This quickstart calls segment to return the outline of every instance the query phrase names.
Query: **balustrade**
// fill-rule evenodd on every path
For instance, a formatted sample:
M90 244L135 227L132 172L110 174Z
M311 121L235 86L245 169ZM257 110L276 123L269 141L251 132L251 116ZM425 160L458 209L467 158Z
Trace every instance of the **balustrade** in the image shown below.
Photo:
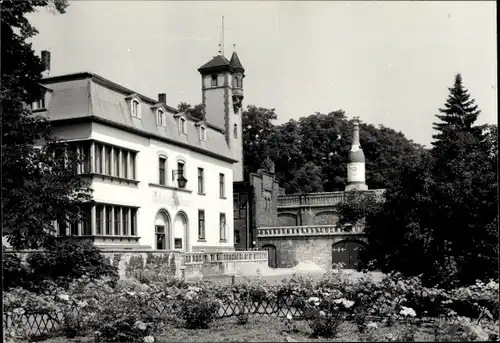
M192 264L208 262L240 261L267 260L267 251L233 251L229 252L196 252L184 253L185 263L188 264Z
M339 235L362 234L364 230L364 225L356 225L349 230L343 230L342 226L336 225L317 225L315 226L306 226L284 227L262 227L257 229L258 237L271 237L294 236L305 236L328 235Z
M330 206L335 205L343 201L345 193L346 192L338 191L336 192L308 193L303 195L295 194L279 196L278 198L277 205L279 207L285 207L320 206ZM378 201L383 200L383 195L385 190L381 189L380 190L372 190L366 191L375 194Z

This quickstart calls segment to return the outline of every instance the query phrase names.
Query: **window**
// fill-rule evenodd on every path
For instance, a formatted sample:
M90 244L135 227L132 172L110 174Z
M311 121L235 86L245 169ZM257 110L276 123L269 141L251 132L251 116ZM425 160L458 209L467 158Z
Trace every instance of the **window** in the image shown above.
M219 188L220 198L224 198L225 196L225 177L223 173L219 174Z
M233 193L233 201L234 219L244 219L247 217L246 214L247 198L247 194L242 193L242 194L235 193L234 195Z
M182 249L182 238L175 238L174 241L174 245L175 249Z
M128 176L129 179L135 179L135 155L137 155L133 152L129 152L129 160L130 160Z
M204 169L202 168L198 168L198 193L203 194L204 192Z
M166 185L166 158L159 157L159 184L162 185Z
M103 225L104 227L103 220L103 215L104 209L102 205L98 205L97 207L96 205L96 235L102 235L103 233Z
M162 126L162 127L166 125L165 124L164 111L160 109L157 112L157 125Z
M166 239L165 230L165 226L163 225L156 225L156 230L155 228L156 234L156 249L159 250L165 250L166 248L166 242L165 237Z
M114 148L113 151L113 172L114 176L119 177L120 175L120 160L121 152L119 148Z
M100 144L95 144L95 157L96 155L95 162L95 169L96 173L102 174L102 145Z
M67 225L65 221L58 221L58 235L61 236L66 236L67 234Z
M178 161L177 169L178 173L178 175L184 175L184 162L180 161Z
M127 208L122 208L122 223L123 221L122 233L124 236L128 236L129 232L128 231L128 225L129 221L128 219L129 213L129 209Z
M111 154L112 148L108 146L108 147L105 148L105 168L106 166L105 173L107 175L111 175Z
M218 82L217 75L212 75L211 78L211 87L216 87L218 86Z
M122 173L121 177L126 178L128 178L128 167L127 169L128 161L128 151L122 151Z
M83 211L82 216L82 220L81 235L90 235L92 234L91 225L91 212L88 208L87 210Z
M240 234L239 230L235 230L234 233L234 242L235 244L239 244L240 242Z
M137 209L133 209L135 208L131 209L131 219L130 224L131 230L130 232L131 236L135 236L137 231L136 229L137 227Z
M112 234L111 230L112 226L112 207L110 206L106 206L106 235L110 235Z
M31 106L31 108L32 110L45 109L45 97L43 96L42 98L38 100L33 102Z
M237 138L238 136L238 128L237 124L234 124L234 127L233 132L234 138Z
M136 100L132 100L131 107L132 105L132 116L138 118L140 118L140 105L138 101Z
M179 129L182 134L186 134L186 119L182 118L180 118L179 123Z
M83 160L83 173L90 173L91 171L91 161L90 144L86 143L88 144L83 144L82 148Z
M78 221L72 221L70 227L70 235L74 236L78 236L79 234L78 225L79 225Z
M226 228L226 217L225 213L220 213L220 240L222 241L226 241L227 239L226 233L227 235Z
M200 129L200 139L203 141L207 140L206 139L206 131L205 127L201 126Z
M205 238L205 214L204 210L198 210L198 239L200 240L204 240Z
M120 207L115 207L114 210L114 235L120 235L120 226L121 222L120 213Z

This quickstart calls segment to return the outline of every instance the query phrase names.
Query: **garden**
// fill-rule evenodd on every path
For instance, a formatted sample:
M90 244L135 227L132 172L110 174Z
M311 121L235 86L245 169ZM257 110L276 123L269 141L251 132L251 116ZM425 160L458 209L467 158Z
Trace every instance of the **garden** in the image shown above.
M272 285L262 280L244 280L229 286L210 282L189 283L163 275L160 270L150 266L128 279L118 279L112 269L101 266L97 273L94 269L102 262L96 248L94 254L76 249L64 259L62 254L51 252L28 259L30 270L11 257L6 269L10 284L4 291L4 329L6 342L37 341L56 342L77 341L84 342L257 341L498 341L499 284L495 281L477 282L472 286L446 289L424 287L419 277L405 278L395 273L385 275L378 283L367 275L354 281L340 270L330 272L318 279L294 277ZM45 275L51 275L45 268L50 262L59 273L77 273L69 277L53 276L22 283L28 271L44 270ZM4 287L6 282L4 264Z

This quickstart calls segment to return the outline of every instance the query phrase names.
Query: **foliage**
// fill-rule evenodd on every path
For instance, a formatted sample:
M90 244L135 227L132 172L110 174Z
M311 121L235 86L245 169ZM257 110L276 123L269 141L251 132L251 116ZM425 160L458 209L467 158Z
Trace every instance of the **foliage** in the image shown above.
M377 214L380 209L380 204L375 194L354 190L346 193L343 200L337 205L337 210L340 216L339 224L343 225L348 224L354 225L362 223L367 217Z
M34 12L37 8L52 6L54 10L63 14L68 1L60 0L38 0L36 1L3 1L1 21L2 49L2 69L0 94L2 105L2 118L1 122L2 132L2 198L3 230L12 246L19 249L32 248L49 245L53 238L52 232L54 220L70 222L80 219L80 210L90 199L90 190L87 184L74 175L67 163L81 163L81 157L71 153L65 158L60 152L64 147L59 146L59 141L51 136L50 124L46 118L32 113L27 105L40 99L46 90L38 84L44 66L27 41L37 34L37 30L27 21L26 14Z
M84 275L86 275L92 279L96 279L107 276L116 281L118 278L117 268L106 262L99 249L93 245L90 241L76 239L69 237L62 237L53 243L51 248L33 254L28 259L34 277L36 282L46 279L54 281L61 285L68 285L73 279L77 279Z
M242 116L244 133L243 140L246 172L255 172L264 160L269 157L275 162L277 176L288 193L310 192L344 190L346 183L346 161L352 138L352 126L345 113L340 110L325 114L317 113L278 125L272 123L278 118L273 109L258 108L250 105ZM367 161L367 183L370 188L384 188L390 186L398 176L403 157L422 151L422 147L405 138L403 134L383 126L377 128L372 125L362 123L360 129L360 138Z
M221 305L221 302L206 296L201 288L197 287L189 287L187 293L185 294L181 304L181 316L185 321L185 326L190 329L203 329L208 328L211 323L215 320L218 311Z
M408 276L423 274L425 285L451 288L472 283L477 279L498 279L498 191L496 167L497 159L496 136L496 126L473 126L479 112L461 85L461 77L457 76L455 85L445 106L444 115L438 116L443 122L435 127L439 130L431 153L411 157L405 161L398 181L385 192L385 201L379 213L366 219L369 248L361 257L365 266L372 261L372 266L383 271L397 270Z
M205 105L203 104L199 104L194 106L194 107L184 102L181 102L178 106L178 110L179 112L183 112L189 116L193 117L194 119L199 121L205 119Z
M5 290L16 287L21 287L26 286L29 281L29 272L26 266L24 265L19 257L13 254L5 252L5 248L3 248L2 255L2 289Z

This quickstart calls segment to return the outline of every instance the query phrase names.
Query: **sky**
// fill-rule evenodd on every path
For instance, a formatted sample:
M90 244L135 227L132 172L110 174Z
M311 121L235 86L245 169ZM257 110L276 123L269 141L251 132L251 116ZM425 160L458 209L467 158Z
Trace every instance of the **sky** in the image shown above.
M432 123L436 121L435 115L445 102L456 73L461 73L466 87L482 111L477 123L497 123L497 82L496 3L492 1L405 2L281 1L203 1L71 1L65 14L55 14L44 8L28 17L40 32L32 41L35 51L47 50L51 52L51 76L87 71L97 74L152 98L157 98L157 93L167 93L167 105L175 107L182 101L195 105L202 102L200 73L196 70L218 53L221 33L221 17L224 16L224 55L230 59L234 44L245 71L244 104L275 109L278 116L277 124L318 112L325 113L343 109L349 118L358 116L363 121L377 126L381 124L402 132L414 142L429 146L432 139Z

